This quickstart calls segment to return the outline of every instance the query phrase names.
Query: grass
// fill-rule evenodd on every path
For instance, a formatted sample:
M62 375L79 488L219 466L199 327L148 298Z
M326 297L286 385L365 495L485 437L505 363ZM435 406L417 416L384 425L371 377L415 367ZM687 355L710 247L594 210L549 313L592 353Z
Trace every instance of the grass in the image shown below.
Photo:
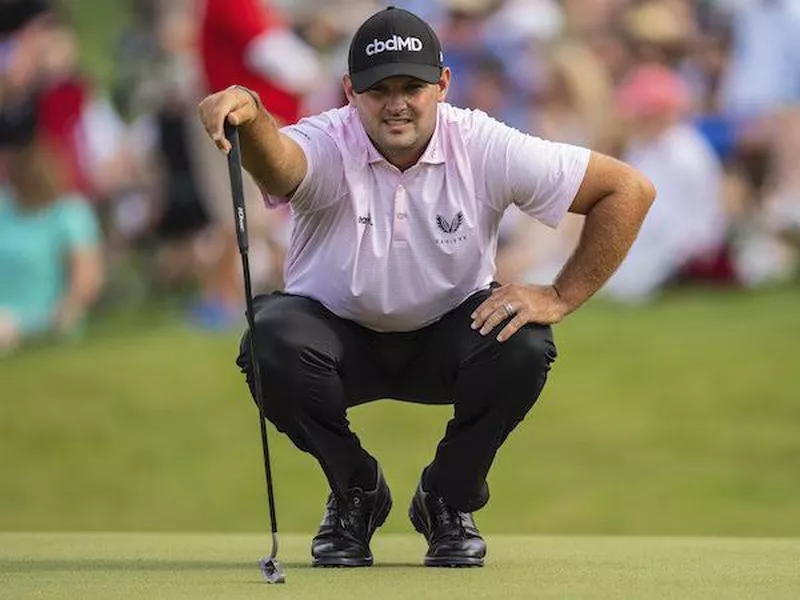
M488 533L620 534L762 536L800 536L800 458L798 365L800 361L800 315L794 288L755 294L685 293L647 308L626 311L594 301L557 328L560 355L542 399L502 449L489 479L494 500L478 516L479 525ZM266 524L265 496L256 415L234 361L239 335L209 336L190 330L169 314L148 312L100 320L84 343L40 348L0 361L0 473L0 531L262 531ZM397 504L383 531L405 534L411 530L404 513L421 469L429 460L450 413L448 407L426 407L382 401L352 410L352 423L365 445L381 460ZM284 532L311 532L318 524L327 487L315 463L270 428L280 528Z
M266 588L255 562L265 552L266 537L253 535L142 534L0 534L0 598L114 598L121 600L144 598L150 600L189 598L263 598L267 595L291 599L346 598L353 600L383 598L468 598L659 598L704 599L769 598L773 600L796 598L800 592L800 541L762 539L555 537L494 536L489 538L490 557L484 569L455 570L427 569L420 566L425 547L419 536L378 534L373 545L377 565L369 569L344 570L312 569L309 565L307 538L295 535L285 536L279 557L288 577L286 585Z
M312 569L309 565L307 537L285 535L279 557L288 577L286 585L266 587L254 562L266 551L266 536L247 535L151 534L0 534L0 598L91 599L100 598L159 600L274 597L295 599L344 598L358 600L413 598L451 598L492 599L591 597L596 599L621 598L739 599L744 598L796 599L800 591L800 541L756 539L490 536L489 541L490 556L485 569L456 570L426 569L420 566L424 545L419 536L378 534L373 545L377 565L369 569L344 570Z
M128 0L59 0L56 4L61 6L75 29L80 43L80 57L81 67L100 87L107 87L112 81L115 67L114 59L120 34L130 14L132 2Z

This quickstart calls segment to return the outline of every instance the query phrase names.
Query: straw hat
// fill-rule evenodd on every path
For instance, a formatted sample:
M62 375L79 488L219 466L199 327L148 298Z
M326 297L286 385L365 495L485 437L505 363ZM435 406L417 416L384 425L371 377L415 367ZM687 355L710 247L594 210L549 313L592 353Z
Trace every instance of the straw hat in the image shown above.
M653 1L628 9L623 18L623 28L626 34L637 41L668 46L679 45L688 41L691 31L675 11L667 4L657 1Z

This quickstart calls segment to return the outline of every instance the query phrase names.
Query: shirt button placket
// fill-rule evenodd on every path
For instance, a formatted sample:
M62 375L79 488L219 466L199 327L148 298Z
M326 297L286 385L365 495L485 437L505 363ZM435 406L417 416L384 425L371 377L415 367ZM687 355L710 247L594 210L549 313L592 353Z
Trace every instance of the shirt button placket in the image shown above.
M408 230L407 193L403 185L398 185L394 197L394 226L393 243L407 243L408 239Z

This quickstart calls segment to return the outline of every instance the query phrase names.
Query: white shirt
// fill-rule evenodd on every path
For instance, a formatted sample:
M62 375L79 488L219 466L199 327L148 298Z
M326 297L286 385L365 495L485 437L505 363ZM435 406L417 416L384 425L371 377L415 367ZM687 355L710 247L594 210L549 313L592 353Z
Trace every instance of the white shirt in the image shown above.
M671 255L679 264L711 250L716 250L723 242L727 227L721 196L722 166L707 140L691 124L679 123L665 131L656 139L649 142L633 142L623 156L624 160L647 176L658 190L658 198L650 210L634 245L651 246L654 252Z
M402 172L384 159L367 136L354 106L331 110L283 129L304 151L308 164L307 174L291 199L293 229L285 267L285 292L315 298L335 314L377 331L408 331L418 329L438 320L476 291L486 288L493 280L499 222L505 209L513 202L525 213L553 227L564 217L583 179L591 152L585 148L549 142L519 132L478 111L460 109L441 102L433 137L417 164ZM266 195L267 205L275 206L288 200Z
M605 286L605 291L620 300L638 302L647 300L681 267L694 258L703 256L720 248L727 230L727 223L721 199L722 167L709 144L695 128L681 122L671 127L654 140L633 142L623 155L623 159L646 175L653 183L658 191L658 196L647 216L639 233L623 263Z

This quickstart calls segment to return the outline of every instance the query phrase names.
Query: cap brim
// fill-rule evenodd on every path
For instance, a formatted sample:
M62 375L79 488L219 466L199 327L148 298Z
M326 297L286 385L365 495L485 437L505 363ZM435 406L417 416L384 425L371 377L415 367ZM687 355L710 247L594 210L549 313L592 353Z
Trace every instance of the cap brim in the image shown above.
M416 63L385 63L355 74L351 74L351 79L355 93L362 93L383 79L394 76L410 76L429 83L437 83L440 79L442 68L438 66L418 64Z

